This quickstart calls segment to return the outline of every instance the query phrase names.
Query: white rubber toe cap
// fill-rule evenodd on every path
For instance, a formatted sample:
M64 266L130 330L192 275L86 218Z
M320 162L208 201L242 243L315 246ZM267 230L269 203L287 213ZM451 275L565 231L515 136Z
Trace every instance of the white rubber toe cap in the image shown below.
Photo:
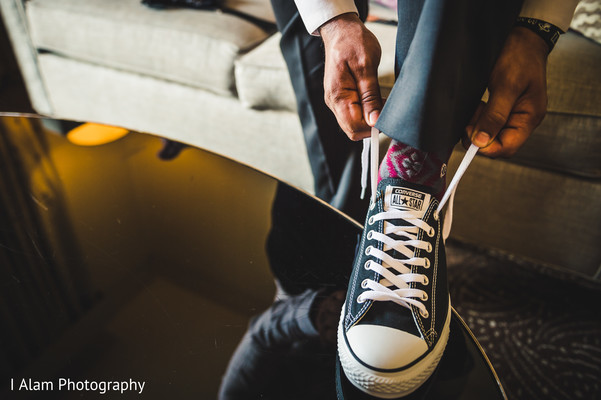
M364 363L374 368L385 369L391 369L400 368L414 361L425 353L428 349L426 342L419 337L399 330L388 327L375 325L355 325L348 330L347 335L348 344L353 353Z

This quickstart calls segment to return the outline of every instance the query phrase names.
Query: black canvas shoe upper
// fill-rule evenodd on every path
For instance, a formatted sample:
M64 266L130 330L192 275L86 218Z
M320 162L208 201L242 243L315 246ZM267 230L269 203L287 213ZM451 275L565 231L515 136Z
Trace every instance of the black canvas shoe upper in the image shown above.
M388 372L401 370L410 367L428 354L438 341L448 317L449 305L445 257L441 221L436 212L439 202L428 187L410 183L397 178L389 178L379 182L376 198L371 206L366 219L365 228L355 260L347 294L343 318L344 341L358 362L373 370ZM371 266L386 264L376 254L382 251L396 260L406 260L407 274L403 277L409 281L406 288L394 286ZM385 232L385 225L389 230L393 226L403 226L398 232L387 235L390 239L404 241L402 252L392 249L380 240ZM402 218L382 220L382 213L395 210L404 211L406 215L410 215L424 222L419 227ZM402 295L395 301L394 294L379 294L370 288L378 287L377 282ZM395 344L404 343L412 348L406 349L393 348ZM389 346L385 343L367 343L378 339L390 341ZM396 276L404 275L392 268L385 268ZM359 333L360 339L353 339L353 330ZM372 354L378 351L378 346L383 348L380 356ZM391 329L374 329L369 327L386 327ZM362 339L369 335L372 339ZM360 346L367 346L363 351Z

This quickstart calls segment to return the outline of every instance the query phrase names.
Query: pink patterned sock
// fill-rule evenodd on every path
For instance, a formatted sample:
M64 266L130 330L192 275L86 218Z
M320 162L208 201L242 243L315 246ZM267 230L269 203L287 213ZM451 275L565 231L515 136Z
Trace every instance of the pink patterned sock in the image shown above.
M445 184L446 165L449 156L445 157L432 152L424 152L402 143L392 139L392 141L386 155L380 166L378 180L379 181L385 178L400 178L406 181L434 188L437 198L440 200L444 192Z

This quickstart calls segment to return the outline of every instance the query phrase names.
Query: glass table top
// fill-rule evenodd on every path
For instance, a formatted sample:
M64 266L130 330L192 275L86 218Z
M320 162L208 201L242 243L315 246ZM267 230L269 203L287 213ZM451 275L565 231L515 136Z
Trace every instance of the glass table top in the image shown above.
M336 366L335 331L361 226L319 200L273 178L221 156L149 135L90 124L20 116L0 116L0 312L1 318L0 399L72 399L84 397L168 399L306 399L367 398L349 385ZM454 312L449 343L436 374L410 398L431 399L505 398L487 359L460 317Z

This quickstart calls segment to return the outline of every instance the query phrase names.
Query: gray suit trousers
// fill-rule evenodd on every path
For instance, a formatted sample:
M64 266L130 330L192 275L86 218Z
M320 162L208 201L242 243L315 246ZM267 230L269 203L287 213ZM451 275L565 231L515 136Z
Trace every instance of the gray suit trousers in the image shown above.
M389 137L425 151L448 152L461 137L483 94L496 59L521 7L522 0L398 0L399 20L397 35L395 68L397 79L376 126ZM324 55L320 38L308 35L293 0L272 0L279 30L282 34L281 48L289 69L314 177L316 195L360 221L367 210L367 202L359 200L360 166L360 144L351 142L340 129L334 116L324 103L323 80ZM367 11L367 0L356 0L361 17L365 18Z

